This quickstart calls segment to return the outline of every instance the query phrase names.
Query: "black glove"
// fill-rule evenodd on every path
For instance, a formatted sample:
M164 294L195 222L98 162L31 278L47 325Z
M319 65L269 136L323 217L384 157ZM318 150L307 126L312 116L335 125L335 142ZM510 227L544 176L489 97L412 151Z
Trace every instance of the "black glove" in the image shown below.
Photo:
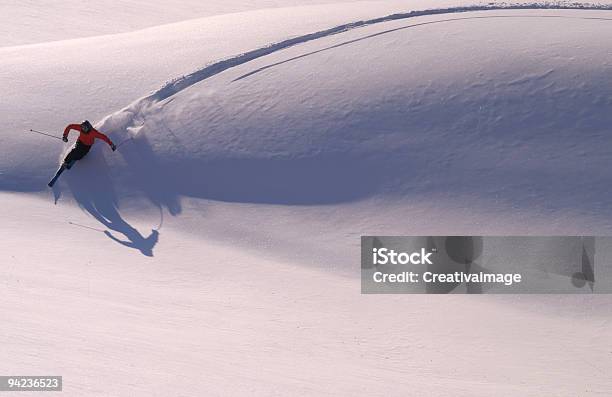
M116 151L116 145L113 143L111 143L111 148L113 152Z
M65 142L68 142L68 138L65 136L61 139Z

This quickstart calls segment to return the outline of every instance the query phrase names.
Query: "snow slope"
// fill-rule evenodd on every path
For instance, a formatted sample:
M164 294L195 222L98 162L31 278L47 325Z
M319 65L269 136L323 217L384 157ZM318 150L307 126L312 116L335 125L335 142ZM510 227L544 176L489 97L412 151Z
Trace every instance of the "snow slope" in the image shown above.
M609 301L592 297L513 297L511 301L471 296L376 296L359 294L359 281L238 248L238 241L227 245L194 236L178 218L169 218L161 230L153 259L135 250L120 249L84 214L59 205L51 218L49 204L28 196L7 202L6 212L30 211L26 222L10 216L5 224L15 241L36 241L36 249L27 251L10 250L10 262L1 268L3 284L0 294L3 316L0 354L4 373L50 373L64 375L64 395L116 396L331 395L534 396L606 395L610 390L610 330ZM200 227L222 211L213 204L198 223ZM131 217L127 221L148 235L147 220ZM97 227L100 231L65 225L56 219L69 219L76 223ZM87 255L77 256L81 245L88 246ZM71 241L69 250L60 240ZM291 222L291 216L277 222Z
M297 0L235 0L215 1L183 0L170 3L159 1L129 0L116 1L112 0L100 0L93 2L86 2L75 0L49 1L18 1L11 0L3 2L0 14L0 46L12 46L103 35L134 31L154 26L209 16L261 9L297 6L304 2ZM340 1L334 0L311 0L308 4L317 4L350 2L355 0Z
M401 2L379 3L339 4L262 10L190 20L179 23L160 26L134 32L21 46L0 47L0 72L2 93L8 100L0 101L0 112L3 116L3 128L0 134L6 155L0 158L0 170L6 173L0 181L0 188L19 191L40 190L42 179L31 181L34 176L42 177L40 171L55 167L58 155L47 148L54 143L41 141L38 137L22 135L31 128L60 132L69 120L85 118L98 120L157 89L167 81L190 73L206 64L292 37L330 28L355 21L369 19L406 10ZM18 171L18 182L10 183L16 176L6 177L10 169Z
M0 49L11 104L0 103L11 133L3 133L0 182L3 217L2 317L0 362L4 373L46 373L64 375L65 395L439 395L478 396L605 395L611 393L610 300L607 296L516 296L500 298L360 295L357 277L360 234L607 234L611 231L608 181L612 91L612 11L537 9L451 12L341 27L348 22L392 14L370 6L327 5L214 17L114 36ZM33 121L56 130L85 113L118 142L133 137L113 155L102 143L62 179L53 193L40 191L65 147L59 142L17 133ZM66 56L95 45L94 59L75 67L65 62ZM83 101L69 76L79 81L91 75L84 97L101 99ZM25 68L42 50L48 62ZM187 75L164 86L161 82Z
M540 206L544 198L548 206L572 210L586 205L599 214L608 206L609 192L603 181L607 179L609 137L606 133L612 120L607 110L612 103L609 75L612 70L609 43L598 39L611 31L612 24L595 13L506 11L502 14L476 13L458 17L424 17L415 22L397 21L317 40L233 67L209 78L202 77L194 84L178 82L104 120L99 126L124 140L131 133L137 140L122 151L126 160L150 166L134 159L149 149L138 145L152 147L163 179L177 182L179 194L230 201L288 204L312 204L342 202L384 193L409 199L452 192L459 199L475 191L481 200L521 201L523 207ZM583 186L573 195L561 194L572 180ZM511 43L506 41L507 30L521 28ZM481 55L456 62L467 50ZM533 37L540 37L537 45L528 40ZM484 46L478 38L488 35ZM132 165L121 174L135 170Z

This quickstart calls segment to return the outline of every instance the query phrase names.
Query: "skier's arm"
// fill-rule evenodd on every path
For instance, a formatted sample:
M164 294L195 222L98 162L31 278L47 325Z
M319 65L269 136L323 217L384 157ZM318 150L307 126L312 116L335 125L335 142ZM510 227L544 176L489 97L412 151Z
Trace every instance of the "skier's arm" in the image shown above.
M95 138L96 138L100 139L106 142L109 146L113 147L114 145L110 138L104 134L96 130L93 131Z
M75 130L80 131L80 125L78 124L69 124L65 129L63 133L63 138L67 138L70 130L74 129Z

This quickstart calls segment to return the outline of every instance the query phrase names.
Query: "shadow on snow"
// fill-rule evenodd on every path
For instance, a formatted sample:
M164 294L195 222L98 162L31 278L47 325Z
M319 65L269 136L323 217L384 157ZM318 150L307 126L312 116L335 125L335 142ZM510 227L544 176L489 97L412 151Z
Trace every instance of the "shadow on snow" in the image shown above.
M159 240L159 230L154 230L146 237L122 217L118 209L118 200L110 177L107 163L100 151L92 149L88 157L76 163L74 168L62 175L79 206L86 211L107 228L103 233L112 240L124 246L138 250L145 256L153 257L153 249ZM98 145L98 149L103 145Z

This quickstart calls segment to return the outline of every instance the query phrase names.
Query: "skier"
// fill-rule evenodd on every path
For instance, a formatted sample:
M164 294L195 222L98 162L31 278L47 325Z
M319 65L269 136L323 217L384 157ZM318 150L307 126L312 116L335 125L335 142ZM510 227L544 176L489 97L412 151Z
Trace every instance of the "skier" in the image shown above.
M71 130L75 130L80 132L79 136L73 148L65 158L62 164L51 181L49 182L48 186L52 187L64 170L69 169L73 166L75 162L83 158L88 153L96 138L105 141L111 148L114 152L116 148L115 144L104 134L95 129L87 119L80 124L70 124L64 129L62 141L68 142L68 135Z

